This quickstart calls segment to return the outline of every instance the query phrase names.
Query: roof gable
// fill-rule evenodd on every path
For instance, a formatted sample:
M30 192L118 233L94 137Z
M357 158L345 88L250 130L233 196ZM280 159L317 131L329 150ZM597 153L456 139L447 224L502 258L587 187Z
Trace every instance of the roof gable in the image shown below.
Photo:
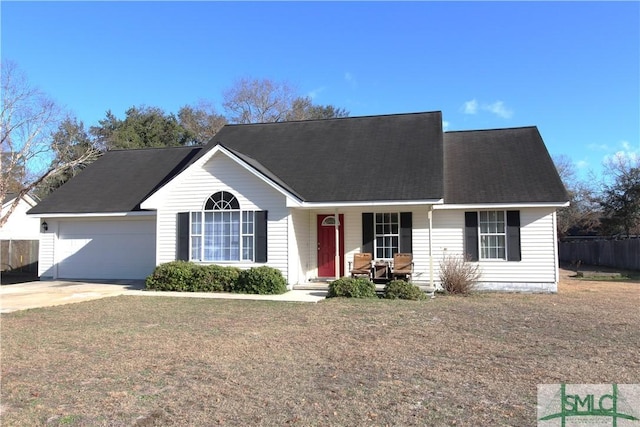
M536 127L517 128L471 131L445 132L444 136L445 180L445 204L510 203L561 203L569 200L567 193Z

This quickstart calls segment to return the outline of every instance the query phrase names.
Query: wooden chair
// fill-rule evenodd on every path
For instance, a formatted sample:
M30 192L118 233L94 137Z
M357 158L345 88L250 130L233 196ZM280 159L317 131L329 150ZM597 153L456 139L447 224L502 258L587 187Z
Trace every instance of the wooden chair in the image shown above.
M369 280L371 278L372 253L358 253L354 254L353 263L349 263L350 272L352 278L366 276Z
M413 271L413 257L411 253L394 253L394 259L392 271L391 275L393 280L400 278L400 279L410 281Z

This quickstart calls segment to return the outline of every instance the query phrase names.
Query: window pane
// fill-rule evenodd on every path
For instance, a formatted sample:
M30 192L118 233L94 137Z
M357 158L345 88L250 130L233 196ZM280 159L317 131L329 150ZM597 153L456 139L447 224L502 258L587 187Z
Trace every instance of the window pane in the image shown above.
M201 212L192 212L191 217L191 234L194 235L200 235L202 232L201 227L202 223Z
M245 260L253 261L254 259L254 247L253 243L254 239L252 236L246 236L244 237L243 238L243 254L242 259Z
M375 238L376 246L376 258L392 258L394 254L398 252L399 230L398 213L377 213L375 217L376 219L376 234Z
M194 260L201 261L202 256L201 252L202 248L202 238L199 236L192 236L191 241L191 259Z

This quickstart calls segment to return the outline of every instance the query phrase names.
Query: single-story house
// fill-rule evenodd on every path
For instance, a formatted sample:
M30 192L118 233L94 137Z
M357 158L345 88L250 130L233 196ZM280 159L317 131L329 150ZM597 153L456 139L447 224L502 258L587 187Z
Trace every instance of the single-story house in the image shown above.
M39 199L29 194L21 196L6 223L0 227L0 271L20 271L35 276L37 271L38 249L38 244L40 236L40 222L37 218L27 215L28 211L36 205ZM7 193L2 202L0 217L8 213L19 194L15 193Z
M368 252L377 260L391 260L396 252L413 254L415 282L437 284L439 264L446 254L466 254L481 268L481 287L487 289L555 292L559 278L556 233L556 209L568 205L568 196L536 127L450 132L443 132L441 111L421 113L225 126L204 146L118 151L110 151L29 211L47 225L40 235L40 275L42 279L143 279L159 264L180 259L246 268L265 265L280 269L290 286L349 274L349 264L355 253Z

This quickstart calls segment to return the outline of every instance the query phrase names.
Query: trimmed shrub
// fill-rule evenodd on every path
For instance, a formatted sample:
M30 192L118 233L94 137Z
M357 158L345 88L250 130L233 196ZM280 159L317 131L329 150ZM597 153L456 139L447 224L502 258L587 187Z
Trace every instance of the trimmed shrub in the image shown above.
M232 292L252 294L284 294L287 290L287 282L280 270L265 265L260 267L254 267L240 272L238 279L233 287Z
M235 285L240 273L240 268L230 266L208 265L201 265L194 269L193 274L193 287L192 291L203 292L231 292Z
M231 267L215 265L199 265L192 262L182 261L174 261L158 265L152 274L145 281L146 289L162 291L203 292L229 292L234 286L238 278L240 270L235 267Z
M146 278L145 285L146 289L164 291L187 291L191 290L194 276L194 271L198 266L190 262L184 261L174 261L159 265L155 268L153 273Z
M440 273L439 275L441 283L446 293L454 294L467 295L474 291L481 274L478 264L469 261L469 257L464 257L457 255L446 255L440 263Z
M344 277L330 282L327 298L339 297L356 298L377 298L375 284L369 280L364 278L356 278Z
M427 299L427 295L417 286L409 282L401 280L393 280L386 285L384 289L384 295L386 299L422 300Z

